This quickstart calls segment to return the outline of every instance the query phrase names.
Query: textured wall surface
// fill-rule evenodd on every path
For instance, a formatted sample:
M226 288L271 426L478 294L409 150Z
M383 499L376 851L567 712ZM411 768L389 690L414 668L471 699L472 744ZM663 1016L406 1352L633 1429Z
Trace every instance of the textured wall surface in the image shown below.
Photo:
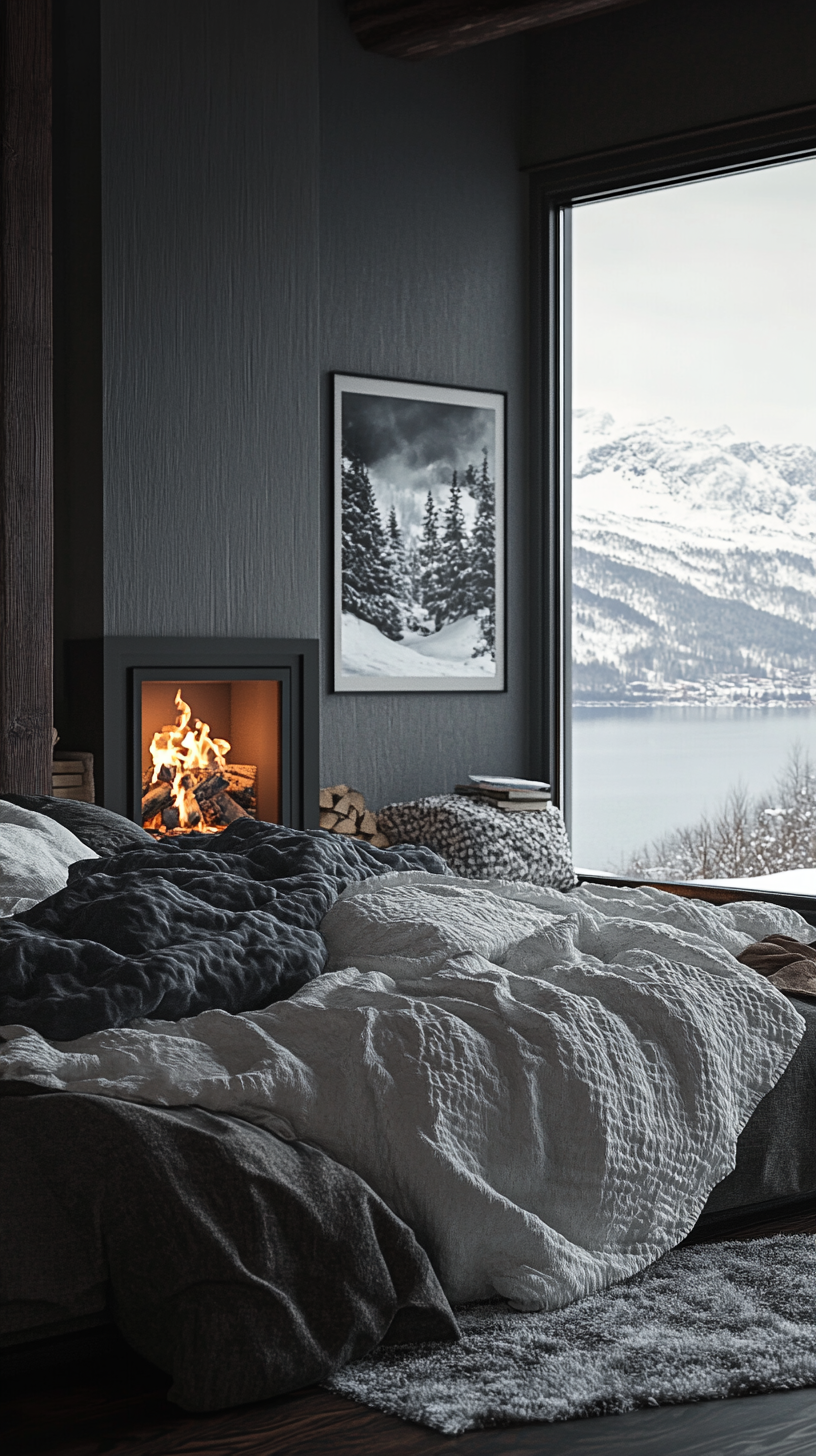
M323 368L324 581L331 582L329 370L508 391L508 692L504 694L326 694L323 707L323 782L343 780L359 787L374 805L448 789L469 772L524 773L527 760L527 635L525 629L525 436L526 414L524 281L525 267L524 183L518 172L517 114L523 52L513 40L423 64L391 60L362 51L350 33L340 5L330 0L321 9L321 360ZM323 619L325 685L331 670L331 603L328 593Z
M105 628L107 634L315 636L319 628L318 239L318 97L316 0L287 5L260 0L105 0L102 9L102 150L104 330Z
M322 697L323 781L353 781L374 804L447 787L469 770L522 772L525 760L524 505L524 184L518 172L517 114L522 52L511 42L422 67L368 55L356 44L339 0L302 0L294 7L253 0L110 0L102 6L105 569L105 629L108 634L331 636L330 369L341 369L509 391L509 693L334 697L326 663Z
M646 4L529 37L529 103L522 154L527 165L747 117L816 101L816 4L809 0L651 0Z
M508 393L508 690L507 694L333 695L327 649L322 672L322 782L354 782L374 805L444 789L470 771L541 772L541 751L531 721L529 688L535 668L528 630L531 568L528 558L525 185L518 166L811 100L816 96L816 9L811 0L656 0L612 15L422 63L395 61L362 51L348 28L341 0L105 0L101 7L104 629L110 635L320 636L328 650L332 630L331 370L504 390ZM59 0L69 11L92 0Z

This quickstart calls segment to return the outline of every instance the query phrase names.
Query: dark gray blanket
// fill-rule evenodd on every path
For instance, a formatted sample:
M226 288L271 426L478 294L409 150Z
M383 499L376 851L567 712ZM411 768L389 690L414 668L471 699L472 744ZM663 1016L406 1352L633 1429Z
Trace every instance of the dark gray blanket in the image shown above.
M198 1110L161 1110L90 1096L59 1094L4 1097L0 1103L0 1157L6 1172L0 1211L0 1328L8 1330L65 1319L106 1290L110 1313L131 1346L173 1376L170 1398L187 1409L206 1410L267 1398L328 1377L342 1365L368 1353L388 1334L392 1340L456 1339L458 1326L425 1253L409 1230L357 1175L305 1144L284 1142L258 1127Z
M445 864L430 850L412 845L386 851L324 831L303 832L246 819L237 821L220 835L140 844L103 859L82 861L72 866L67 888L21 915L0 921L0 1024L23 1023L52 1040L68 1040L140 1017L174 1020L215 1007L235 1013L259 1008L286 997L321 972L327 951L317 929L325 913L348 884L393 870L417 869L444 874Z
M806 1023L805 1035L779 1082L761 1101L738 1139L735 1170L713 1189L701 1215L702 1225L710 1217L749 1206L812 1195L816 1200L816 1003L793 996L792 1000Z

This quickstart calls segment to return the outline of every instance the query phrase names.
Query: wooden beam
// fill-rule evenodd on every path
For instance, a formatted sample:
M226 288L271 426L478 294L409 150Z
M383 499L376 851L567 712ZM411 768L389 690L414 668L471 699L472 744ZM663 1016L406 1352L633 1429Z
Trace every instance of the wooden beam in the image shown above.
M529 30L564 24L643 2L639 0L527 0L526 4L513 0L348 0L347 10L351 26L363 47L389 56L407 59L426 59Z
M51 255L51 0L6 0L0 9L0 61L2 88L2 159L0 177L0 792L50 793L52 740L52 696L53 584Z

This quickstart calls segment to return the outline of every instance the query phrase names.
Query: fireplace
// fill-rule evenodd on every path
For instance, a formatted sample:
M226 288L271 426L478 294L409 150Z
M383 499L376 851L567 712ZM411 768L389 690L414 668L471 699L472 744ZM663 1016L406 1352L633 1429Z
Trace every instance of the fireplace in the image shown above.
M70 706L70 739L95 753L98 798L103 804L141 823L156 839L219 832L237 819L248 817L307 829L318 825L318 643L306 640L230 639L107 638L100 642L70 642L65 664Z

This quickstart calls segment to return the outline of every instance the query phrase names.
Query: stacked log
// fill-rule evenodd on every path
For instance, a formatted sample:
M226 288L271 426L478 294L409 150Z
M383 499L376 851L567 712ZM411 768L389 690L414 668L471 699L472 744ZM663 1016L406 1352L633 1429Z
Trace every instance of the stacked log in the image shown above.
M363 795L344 783L320 790L320 828L372 844L376 847L387 848L390 843L387 837L378 831L376 815L366 808Z
M158 780L153 784L150 770L145 774L142 787L142 826L155 836L176 835L191 832L217 832L239 818L257 816L256 767L252 765L229 764L223 768L211 767L188 770L181 779L188 827L182 830L172 791L173 771L165 766L160 770Z

